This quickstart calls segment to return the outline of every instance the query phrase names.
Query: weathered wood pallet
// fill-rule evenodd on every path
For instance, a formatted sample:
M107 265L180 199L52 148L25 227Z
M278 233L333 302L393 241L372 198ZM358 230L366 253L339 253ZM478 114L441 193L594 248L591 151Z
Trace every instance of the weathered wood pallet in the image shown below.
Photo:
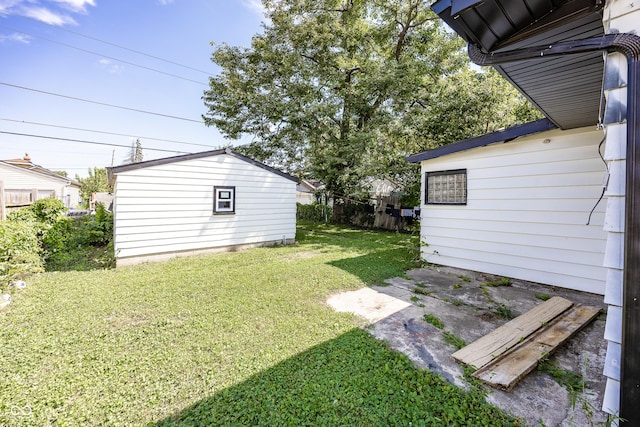
M546 325L573 305L571 301L557 296L551 298L518 317L501 326L493 331L454 353L451 357L455 360L478 369L482 368L496 359Z
M576 333L594 319L599 313L599 308L587 306L577 305L572 307L557 317L545 327L532 335L523 342L496 359L475 372L472 376L491 386L509 391L515 386L517 382L533 370L542 359L547 357Z

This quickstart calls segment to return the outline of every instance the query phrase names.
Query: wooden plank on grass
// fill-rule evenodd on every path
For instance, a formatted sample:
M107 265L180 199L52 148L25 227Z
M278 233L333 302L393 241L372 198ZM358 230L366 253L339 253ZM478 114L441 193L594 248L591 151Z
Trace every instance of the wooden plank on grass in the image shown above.
M492 362L475 372L472 376L490 385L507 391L512 389L516 383L534 369L540 361L551 354L577 332L585 326L599 314L599 308L579 305L571 308L559 316L550 324L530 337L523 343L515 347L500 358Z
M483 367L513 347L572 306L572 302L566 299L555 296L537 306L463 348L454 353L451 357L457 361L479 369Z

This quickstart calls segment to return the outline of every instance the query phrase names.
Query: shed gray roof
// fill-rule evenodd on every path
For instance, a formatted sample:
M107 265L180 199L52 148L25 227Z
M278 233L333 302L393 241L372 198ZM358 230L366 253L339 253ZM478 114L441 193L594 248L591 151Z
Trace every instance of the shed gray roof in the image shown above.
M552 122L545 118L537 121L528 123L503 130L488 134L460 141L433 149L424 151L407 157L408 162L415 163L467 150L478 147L484 146L498 142L507 142L516 138L557 128Z
M169 157L119 166L108 168L107 169L110 175L116 175L119 173L148 167L167 164L182 161L202 158L221 155L230 155L236 158L268 171L297 183L298 179L290 175L278 170L258 161L254 160L235 152L228 148L224 149L221 149Z

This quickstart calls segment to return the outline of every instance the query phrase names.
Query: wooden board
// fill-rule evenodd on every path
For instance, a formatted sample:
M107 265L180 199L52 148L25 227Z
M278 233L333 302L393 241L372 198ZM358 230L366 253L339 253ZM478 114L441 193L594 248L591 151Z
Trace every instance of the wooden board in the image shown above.
M472 376L492 386L507 390L511 390L517 382L534 369L539 361L553 353L556 349L582 328L595 318L599 313L599 308L579 305L571 308L559 316L551 323L528 339L505 354L500 358L492 362L475 372Z
M451 357L457 361L479 369L483 367L525 339L571 307L573 303L566 299L557 296L551 298L518 317L512 320L454 353Z

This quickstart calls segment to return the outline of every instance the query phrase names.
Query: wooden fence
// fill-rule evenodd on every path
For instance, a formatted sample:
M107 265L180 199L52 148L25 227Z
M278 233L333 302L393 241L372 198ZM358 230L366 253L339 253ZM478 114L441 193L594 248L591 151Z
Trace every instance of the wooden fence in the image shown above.
M400 201L400 196L391 195L393 196L379 196L372 200L368 206L360 206L358 209L360 213L353 216L351 221L354 225L371 228L401 231L405 230L407 226L417 220L417 217L413 207L402 207Z
M0 180L0 220L6 219L6 214L10 211L21 207L28 206L43 198L55 198L57 193L53 190L25 189L5 189L3 182Z

